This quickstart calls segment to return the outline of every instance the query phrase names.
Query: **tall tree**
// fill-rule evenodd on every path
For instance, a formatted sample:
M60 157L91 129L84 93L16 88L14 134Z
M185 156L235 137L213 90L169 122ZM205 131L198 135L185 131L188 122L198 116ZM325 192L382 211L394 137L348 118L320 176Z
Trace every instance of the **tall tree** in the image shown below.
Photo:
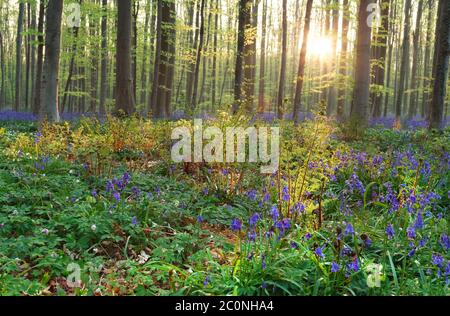
M377 56L378 59L375 66L375 80L374 84L378 86L380 90L384 90L385 73L386 61L387 46L389 27L389 20L390 0L381 0L381 16L382 22L377 34L378 43ZM377 118L381 116L382 108L382 99L383 93L378 92L373 95L373 116Z
M368 11L368 7L374 0L361 0L358 11L358 25L356 43L355 81L355 84L353 100L351 112L351 118L357 129L361 127L364 128L367 124L367 119L369 98L370 76L371 39L371 35L372 29L368 22L369 13Z
M116 114L122 112L127 115L133 114L135 110L135 102L133 92L133 82L131 64L131 59L132 55L131 48L132 24L132 0L121 0L117 2L118 8L117 33L117 40L116 45L117 49L116 58Z
M339 0L332 0L332 17L333 21L332 21L330 34L331 40L331 47L330 64L330 68L332 72L330 75L331 77L330 82L331 80L331 85L329 91L327 107L327 111L329 116L333 115L333 112L336 111L336 101L337 97L336 84L336 70L337 61L336 59L337 43L339 27Z
M342 21L342 35L341 46L340 66L340 78L341 78L338 92L337 115L338 122L343 120L346 101L346 84L347 80L346 78L347 74L347 70L348 62L347 64L348 55L347 57L348 45L348 35L350 18L349 15L349 0L343 0Z
M234 95L233 114L237 113L243 101L242 86L243 82L244 62L244 48L246 43L246 37L245 33L248 28L250 24L251 8L251 0L239 0L238 32L237 40L236 59L235 70L234 91Z
M401 120L402 113L402 107L404 99L407 72L408 72L410 62L409 57L410 45L409 41L410 25L411 0L405 0L404 15L404 30L402 48L401 66L400 71L400 76L397 91L396 106L395 111L397 123Z
M45 111L41 117L46 118L51 122L59 122L60 118L59 114L58 99L58 89L60 58L61 36L61 29L63 5L63 0L49 0L48 2L46 14L45 47L45 59L43 69L42 84L43 86L42 99L41 103Z
M423 68L424 74L423 87L424 85L422 99L421 115L423 119L428 113L428 106L430 102L430 95L429 88L431 85L430 78L432 75L430 72L430 65L433 63L430 63L431 55L432 38L433 28L433 19L432 19L434 7L433 5L433 1L428 1L428 11L426 39L425 47L424 64Z
M4 52L3 35L2 30L0 30L0 70L1 74L0 89L0 109L2 109L5 105L5 98L4 100L5 92L5 85L6 69Z
M311 20L311 14L312 10L313 0L308 0L306 6L305 21L303 33L303 41L300 56L296 81L296 89L295 94L293 116L294 114L294 120L296 124L300 122L301 101L303 89L305 70L306 58L308 47L309 35Z
M193 79L193 83L192 94L190 97L190 105L191 111L195 109L197 105L198 84L199 80L200 67L203 50L205 30L205 13L204 15L206 0L198 0L202 2L200 2L200 11L199 15L200 23L197 52L196 55L195 67Z
M277 100L278 116L279 119L283 119L284 113L284 93L286 73L287 55L287 0L283 0L282 5L282 36L281 45L282 49L281 54L281 62L279 79L278 96Z
M214 27L213 50L213 61L211 77L212 77L211 100L211 109L214 110L216 105L216 100L217 72L217 68L218 42L219 20L219 10L220 0L216 0L215 2L214 9L215 13L214 14Z
M420 34L421 32L422 16L424 0L419 0L418 7L416 22L416 26L414 31L413 40L413 58L412 62L411 83L410 88L411 92L408 113L408 118L413 118L417 113L418 98L419 94L418 91L420 80L418 77L419 68L420 48L421 41Z
M107 8L108 3L107 0L102 0L102 9L101 32L101 64L100 87L100 99L99 110L100 116L104 116L106 113L106 107L107 85L107 72L108 62L107 41L108 43L107 34L107 21L108 17Z
M75 60L77 53L78 42L79 28L81 28L77 24L73 26L73 42L71 50L71 57L69 66L68 75L65 86L62 103L61 106L61 113L64 113L66 108L66 104L69 92L69 91L74 73L75 67ZM79 4L81 5L83 0L79 0Z
M442 127L445 99L449 65L450 43L450 1L440 0L438 8L438 16L436 28L436 36L434 57L433 74L434 81L433 84L432 101L430 107L429 120L430 118L430 128L438 128Z
M147 54L149 38L149 27L151 10L152 6L152 2L150 0L146 0L145 13L144 29L143 48L142 61L141 76L140 81L141 79L141 86L140 103L144 104L146 100L147 94L146 96L147 78L147 66L148 56Z
M23 26L25 14L25 2L19 2L19 12L17 24L16 47L16 67L15 71L16 75L15 86L15 99L14 110L17 111L19 110L21 103L21 98L22 94L21 87L22 73L21 69L22 65L22 38Z
M45 4L43 0L41 0L39 7L38 28L37 30L38 34L37 38L38 44L37 49L36 72L35 80L34 87L35 85L34 91L35 90L33 105L33 114L38 116L41 111L41 98L42 90L41 92L42 84L42 79L44 51L44 28L45 8Z
M264 0L263 6L262 19L262 24L261 49L260 63L259 86L258 110L258 112L263 113L265 110L265 89L266 81L265 83L266 69L266 50L267 18L267 0Z

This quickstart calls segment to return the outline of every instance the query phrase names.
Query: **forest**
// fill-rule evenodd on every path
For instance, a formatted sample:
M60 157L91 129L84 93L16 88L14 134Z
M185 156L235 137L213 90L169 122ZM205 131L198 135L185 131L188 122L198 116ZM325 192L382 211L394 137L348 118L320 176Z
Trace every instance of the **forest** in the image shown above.
M0 296L450 296L450 115L449 110L450 0L0 0Z

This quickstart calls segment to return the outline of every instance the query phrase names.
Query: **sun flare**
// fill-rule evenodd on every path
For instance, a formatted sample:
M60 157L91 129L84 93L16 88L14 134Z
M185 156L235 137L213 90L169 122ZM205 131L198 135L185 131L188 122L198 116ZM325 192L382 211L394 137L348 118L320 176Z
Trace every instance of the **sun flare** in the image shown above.
M309 39L308 43L309 49L309 53L313 56L319 57L323 57L330 56L332 52L332 40L326 37L313 37Z

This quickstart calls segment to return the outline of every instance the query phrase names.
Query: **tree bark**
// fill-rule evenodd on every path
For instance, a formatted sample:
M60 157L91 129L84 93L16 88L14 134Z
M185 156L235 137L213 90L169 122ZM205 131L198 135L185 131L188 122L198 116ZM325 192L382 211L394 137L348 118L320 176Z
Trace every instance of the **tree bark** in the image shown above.
M360 3L358 13L358 24L356 44L355 80L354 94L351 112L351 119L357 129L366 127L368 118L367 116L369 99L370 77L371 38L371 28L368 23L368 16L369 14L367 10L369 4L373 3L373 0L361 0Z
M258 113L265 113L265 87L266 65L266 46L267 24L267 0L264 0L263 6L262 25L261 51L260 62L259 86L258 109Z
M377 64L375 68L376 76L375 84L384 90L385 74L386 60L387 46L389 31L389 22L390 0L383 0L381 3L381 13L382 23L381 27L378 31L378 36L380 39L378 50L378 59ZM373 107L373 117L378 118L382 115L382 104L383 96L384 92L380 93L378 92L374 94Z
M43 87L42 99L41 103L43 106L45 111L41 117L47 119L51 122L60 122L58 103L58 82L60 57L61 37L61 28L63 5L63 0L49 0L46 15L45 49L45 59L43 69L42 83Z
M99 114L102 117L106 115L106 108L107 86L107 73L108 63L107 40L107 22L108 18L107 7L107 0L102 0L102 9L101 32L101 63L100 96Z
M43 65L44 43L44 34L43 36L44 29L44 25L45 5L43 0L41 0L39 8L38 27L38 32L37 41L38 39L37 54L36 69L35 84L34 82L35 87L34 89L35 91L33 105L33 114L37 116L41 111L42 77Z
M430 129L437 129L442 127L446 89L448 74L449 63L450 43L450 1L444 0L439 1L437 25L436 28L436 37L434 58L433 75L434 81L433 86L432 99L429 116L430 120Z
M296 81L296 89L294 103L294 109L293 114L295 123L298 124L300 120L301 105L301 101L303 89L305 70L306 58L308 47L309 34L310 28L313 0L308 0L306 6L305 21L303 33L303 39L301 51L299 61L298 69Z
M131 64L131 59L132 55L131 48L132 24L132 0L121 0L117 2L118 6L117 39L116 48L117 46L116 60L116 114L123 114L130 115L134 113L135 109L135 102L133 94L133 82Z
M239 110L243 100L242 99L243 95L242 94L243 74L244 70L244 50L246 38L245 37L245 31L248 27L250 23L250 16L251 0L239 0L238 32L237 40L236 59L235 68L234 91L234 102L232 111L235 115Z
M282 34L281 45L282 49L281 54L281 62L279 79L278 96L277 101L278 115L278 119L283 119L284 115L284 93L286 73L287 45L287 0L283 0L282 5Z
M21 72L22 64L22 39L23 25L25 13L25 2L19 2L19 12L17 24L16 47L16 68L15 70L16 74L15 79L15 99L14 110L18 112L21 105L22 89L21 91L22 84L21 79L22 81L22 70Z
M398 124L401 120L402 112L402 106L404 98L406 76L408 71L409 65L409 44L410 22L411 0L405 0L404 17L405 15L404 28L403 40L402 49L402 59L400 72L400 76L398 86L397 92L398 91L396 102L396 119Z
M416 27L414 32L413 41L413 56L411 78L411 83L410 88L411 92L408 113L408 118L410 119L416 116L417 112L418 96L419 96L418 89L418 84L420 80L417 75L418 75L420 46L421 40L420 41L421 24L423 8L423 0L419 0L418 7L417 17L416 22Z
M424 65L424 72L423 89L424 87L422 99L421 115L423 119L428 114L429 110L430 96L429 89L431 86L431 82L430 77L433 75L430 72L431 47L432 45L433 21L432 16L433 18L433 1L428 1L428 19L425 48Z
M190 108L193 112L197 105L197 101L198 87L200 67L202 54L203 50L205 29L204 16L205 6L206 0L201 0L200 9L200 22L199 37L197 50L196 57L195 68L193 78L193 83L192 94L190 98Z
M338 93L337 114L337 120L342 121L344 117L345 106L346 102L347 80L348 55L347 57L348 45L348 40L349 22L350 24L349 15L349 0L344 0L343 5L342 30L341 54L340 63L340 74L341 80L339 89Z

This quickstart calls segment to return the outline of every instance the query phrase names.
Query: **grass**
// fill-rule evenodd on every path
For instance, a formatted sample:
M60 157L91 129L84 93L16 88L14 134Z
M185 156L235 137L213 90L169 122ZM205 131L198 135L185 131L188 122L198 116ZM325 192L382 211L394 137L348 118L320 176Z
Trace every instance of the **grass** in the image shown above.
M450 183L450 130L429 132L422 129L399 131L381 128L368 129L359 139L350 139L332 122L320 117L296 127L287 122L274 122L282 128L280 173L265 177L259 174L257 164L171 164L170 159L170 132L176 126L191 123L184 121L154 123L137 119L119 120L112 118L103 123L90 119L56 125L39 126L29 122L2 122L0 129L0 295L449 295L450 257L449 227ZM249 118L236 119L223 115L207 124L223 127L249 124ZM266 124L258 121L251 124Z

